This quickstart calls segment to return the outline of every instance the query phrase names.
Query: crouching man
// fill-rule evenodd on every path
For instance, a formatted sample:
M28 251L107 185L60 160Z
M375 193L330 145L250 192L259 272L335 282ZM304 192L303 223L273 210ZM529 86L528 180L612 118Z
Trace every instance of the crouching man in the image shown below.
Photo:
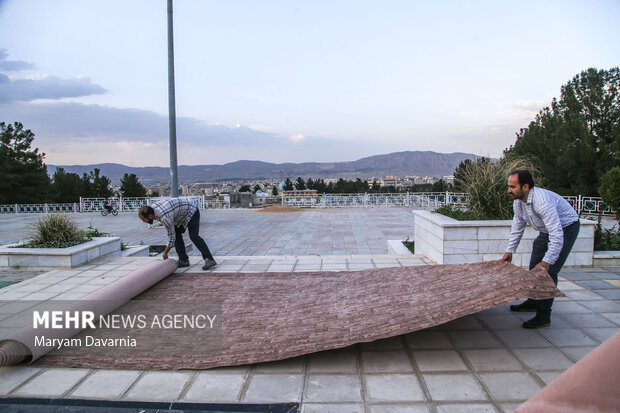
M185 199L173 198L155 202L150 206L143 206L139 211L138 215L141 220L146 223L152 224L154 219L160 221L167 230L168 239L168 243L163 253L163 260L168 259L168 254L172 247L174 246L179 257L178 267L187 267L190 265L183 238L183 234L187 228L191 240L201 253L204 260L203 270L207 270L217 265L206 243L199 235L200 215L199 209L193 204Z
M580 226L578 215L567 201L556 193L535 186L532 176L528 170L518 170L511 173L508 179L508 192L513 201L514 216L507 251L500 261L511 262L512 256L516 251L527 223L540 233L533 243L532 251L529 268L540 267L544 268L551 276L557 286L558 274L566 260L573 246L578 235ZM536 311L535 317L523 323L524 328L538 328L550 325L550 318L553 299L537 300L528 299L519 305L511 305L509 310L519 312Z

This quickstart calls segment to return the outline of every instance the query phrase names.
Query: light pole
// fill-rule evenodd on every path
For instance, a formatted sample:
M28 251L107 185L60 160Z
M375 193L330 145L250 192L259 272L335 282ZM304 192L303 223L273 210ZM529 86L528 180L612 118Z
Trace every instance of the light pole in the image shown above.
M173 0L168 0L167 3L168 55L168 89L169 111L169 139L170 161L171 191L171 197L179 197L178 184L177 149L176 140L176 123L175 100L174 65L173 30Z

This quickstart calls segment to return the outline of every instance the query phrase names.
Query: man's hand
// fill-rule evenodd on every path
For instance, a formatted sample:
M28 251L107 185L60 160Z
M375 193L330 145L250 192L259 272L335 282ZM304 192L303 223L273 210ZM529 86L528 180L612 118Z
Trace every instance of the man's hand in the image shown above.
M172 249L168 246L166 246L166 248L164 250L162 255L163 259L163 260L167 260L168 258L168 252Z
M501 257L500 262L504 262L511 263L512 259L512 253L506 252L502 258Z
M546 262L542 261L540 263L535 266L538 267L545 269L548 273L550 266L550 264Z

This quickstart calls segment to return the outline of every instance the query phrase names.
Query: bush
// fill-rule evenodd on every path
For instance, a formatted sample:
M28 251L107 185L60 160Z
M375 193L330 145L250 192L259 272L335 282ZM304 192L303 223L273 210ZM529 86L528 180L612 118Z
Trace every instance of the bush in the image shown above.
M620 222L620 167L614 167L605 173L601 178L601 183L599 188L599 192L603 200L603 202L614 210L617 218Z
M65 248L73 246L89 241L94 237L106 236L107 234L103 233L98 230L91 227L87 230L82 230L78 227L77 223L73 221L65 214L51 214L36 222L34 225L34 230L31 236L31 240L25 243L15 246L21 248Z
M603 229L601 224L600 217L598 223L595 229L594 238L594 251L620 251L620 230L607 229Z
M519 158L507 156L495 162L487 158L481 158L473 162L464 164L455 179L455 185L468 193L467 209L478 219L511 219L513 215L512 201L507 192L507 181L509 172L519 169L527 169L533 174L536 183L540 181L540 175L538 170L531 161L525 158Z

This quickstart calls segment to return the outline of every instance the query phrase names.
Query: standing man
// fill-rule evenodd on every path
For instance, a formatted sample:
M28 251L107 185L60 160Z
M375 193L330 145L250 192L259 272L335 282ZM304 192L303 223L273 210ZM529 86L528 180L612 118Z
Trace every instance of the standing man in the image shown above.
M139 211L138 215L141 220L146 223L152 224L154 219L160 221L167 230L168 238L168 243L163 253L163 260L168 259L168 253L174 245L179 258L178 267L187 267L190 265L188 256L185 247L182 234L188 229L190 239L193 243L200 251L205 262L202 269L207 270L217 265L206 243L199 235L200 213L198 208L193 204L186 200L178 198L172 198L153 203L152 206L143 206Z
M567 201L559 195L551 191L534 186L534 182L529 170L516 170L509 175L508 182L508 192L513 201L514 216L507 251L500 261L511 262L513 253L515 253L527 223L540 233L533 243L529 269L536 267L543 267L550 275L557 286L558 274L570 253L578 234L580 225L578 215ZM524 328L538 328L550 325L550 318L553 299L537 300L528 299L519 305L511 305L509 310L519 312L536 311L535 317L523 323Z

